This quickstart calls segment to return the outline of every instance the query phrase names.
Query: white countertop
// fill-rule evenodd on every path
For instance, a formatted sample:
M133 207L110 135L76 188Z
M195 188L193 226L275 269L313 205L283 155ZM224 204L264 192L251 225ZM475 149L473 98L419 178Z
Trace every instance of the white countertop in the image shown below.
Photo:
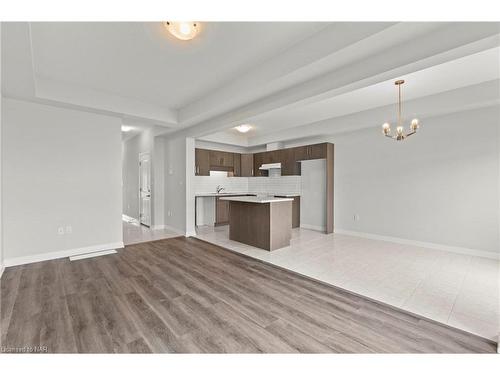
M231 197L227 196L229 197L223 197L219 199L221 200L234 201L240 202L255 203L273 203L278 202L293 201L293 198L275 198L272 196L237 196Z
M244 192L240 192L218 193L208 192L206 193L195 193L195 197L208 197L241 196L250 195L257 196L264 195L269 196L290 197L297 197L301 195L297 193L283 193L285 194L277 193L272 193L266 194L266 193Z
M238 192L234 193L195 193L195 197L215 197L234 196L244 196L252 193L242 192Z

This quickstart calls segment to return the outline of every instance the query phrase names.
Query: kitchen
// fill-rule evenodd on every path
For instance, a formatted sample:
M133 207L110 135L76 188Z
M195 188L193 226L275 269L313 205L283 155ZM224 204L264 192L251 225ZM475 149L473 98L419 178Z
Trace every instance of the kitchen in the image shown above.
M333 227L333 144L329 143L316 144L284 148L253 153L243 153L196 147L195 152L195 217L197 228L229 226L228 239L270 251L288 246L292 229L301 227L332 234Z

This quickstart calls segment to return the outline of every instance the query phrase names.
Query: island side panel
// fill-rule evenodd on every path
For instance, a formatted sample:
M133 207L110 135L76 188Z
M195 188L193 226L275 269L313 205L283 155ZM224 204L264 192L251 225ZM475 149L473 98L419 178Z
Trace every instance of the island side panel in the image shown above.
M292 201L286 201L282 202L276 202L270 203L270 250L274 250L291 245L290 244L292 224Z
M229 219L230 223L229 234L229 239L268 250L271 250L270 237L270 203L253 203L230 201L230 210Z

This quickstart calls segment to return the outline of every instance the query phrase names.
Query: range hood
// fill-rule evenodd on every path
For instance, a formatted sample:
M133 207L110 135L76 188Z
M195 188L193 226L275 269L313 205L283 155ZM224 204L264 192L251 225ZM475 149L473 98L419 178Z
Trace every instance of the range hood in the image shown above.
M259 168L259 170L264 170L277 169L281 169L281 163L270 163L266 164L262 164Z

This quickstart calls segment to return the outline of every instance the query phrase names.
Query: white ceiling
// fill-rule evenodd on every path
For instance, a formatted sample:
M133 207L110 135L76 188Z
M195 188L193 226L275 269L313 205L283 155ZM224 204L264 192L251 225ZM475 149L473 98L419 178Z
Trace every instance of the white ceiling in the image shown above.
M500 28L498 23L380 23L368 22L324 23L203 23L200 36L189 42L178 41L169 35L160 23L4 23L2 27L2 95L116 116L138 128L158 126L161 131L223 143L244 146L255 146L283 138L311 136L312 129L319 133L323 122L387 107L387 111L377 112L381 122L393 116L396 93L393 82L397 77L407 79L402 91L409 111L418 108L416 115L426 117L432 106L412 106L411 102L439 96L442 108L452 108L462 99L478 92L478 86L498 79L498 47L500 43ZM498 102L498 91L482 90L490 96L475 95L473 102ZM237 134L231 128L245 122L254 123L257 128L245 135Z
M397 88L394 84L395 79L404 79L405 83L402 87L403 101L408 101L486 82L500 79L500 48L497 47L434 66L405 75L394 77L388 80L324 99L301 105L284 107L247 118L242 122L252 124L253 129L247 133L243 141L241 134L238 139L230 138L239 132L233 128L203 137L203 139L220 142L230 141L248 146L258 145L265 135L308 124L388 105L393 104L393 110L384 118L374 119L374 126L380 125L386 121L395 122L397 97ZM403 115L412 118L427 114L411 113L406 112L403 104Z
M118 95L137 99L173 109L181 108L235 78L242 73L325 27L325 23L244 23L202 23L201 33L192 41L180 41L171 36L161 23L127 23L121 22L73 23L31 23L31 29L35 72L37 76L65 83L73 84Z

